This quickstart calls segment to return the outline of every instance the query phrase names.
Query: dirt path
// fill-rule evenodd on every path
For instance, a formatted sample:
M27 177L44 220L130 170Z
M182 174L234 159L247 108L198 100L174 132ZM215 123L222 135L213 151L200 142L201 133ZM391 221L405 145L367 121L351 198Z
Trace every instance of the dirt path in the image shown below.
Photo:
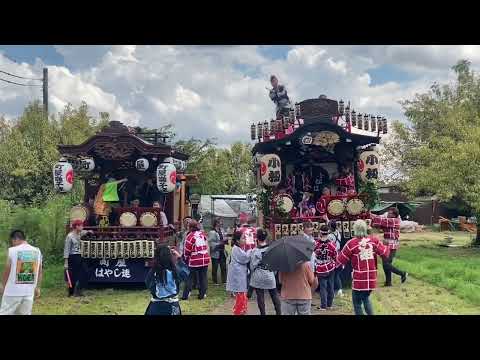
M351 307L348 302L349 298L346 294L344 297L335 299L334 304L332 310L326 311L319 311L320 300L317 293L314 297L312 304L312 315L347 315L351 314ZM229 297L227 301L222 305L215 309L210 315L232 315L232 310L234 303L234 298ZM250 300L248 306L248 311L247 315L260 315L256 301L255 294ZM266 304L266 311L267 315L275 315L275 311L271 299L267 293L265 300Z
M400 284L398 277L394 278L393 286L387 288L382 285L372 293L371 298L375 314L380 315L446 315L469 314L479 314L480 310L474 305L469 303L444 289L413 278L410 276L406 283ZM343 297L336 297L334 301L334 308L330 311L320 311L318 308L320 301L318 293L315 293L312 304L312 315L353 315L351 299L351 291L346 290ZM232 315L232 310L234 299L229 297L225 303L217 308L209 314L216 315ZM249 301L248 315L259 315L259 311L255 299ZM266 310L268 315L274 315L275 313L269 296L266 296ZM383 273L379 272L379 283L383 285Z

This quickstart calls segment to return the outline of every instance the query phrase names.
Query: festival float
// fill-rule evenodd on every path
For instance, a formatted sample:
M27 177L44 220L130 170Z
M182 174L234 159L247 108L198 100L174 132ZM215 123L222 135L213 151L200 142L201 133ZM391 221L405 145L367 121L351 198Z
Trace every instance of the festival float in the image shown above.
M175 233L184 217L189 214L186 186L188 181L194 181L196 177L185 174L187 156L168 145L161 133L155 132L144 133L125 126L117 121L111 121L109 126L80 145L62 145L58 147L62 159L53 167L54 188L60 193L70 193L73 187L74 179L81 179L75 183L84 185L84 203L74 206L71 210L66 230L68 234L70 221L81 219L84 223L84 229L91 231L81 238L81 256L88 265L89 273L89 283L143 283L156 246L163 244L173 245L175 241ZM165 215L170 226L164 227L160 222L160 211L158 207L145 207L133 206L127 200L128 192L119 192L119 201L112 205L108 216L94 216L94 201L101 187L109 178L120 179L127 179L126 184L143 184L149 177L162 195Z
M257 185L257 195L259 214L259 225L269 228L274 240L285 236L301 234L303 230L303 223L308 220L313 222L314 236L318 235L320 226L335 219L345 241L353 237L353 222L358 219L365 219L369 224L368 211L372 193L366 190L378 179L379 158L375 146L379 144L381 136L387 133L387 118L380 116L357 113L342 101L335 101L322 96L317 99L311 99L296 103L289 113L271 120L251 124L251 140L256 142L252 151L255 163L254 174Z

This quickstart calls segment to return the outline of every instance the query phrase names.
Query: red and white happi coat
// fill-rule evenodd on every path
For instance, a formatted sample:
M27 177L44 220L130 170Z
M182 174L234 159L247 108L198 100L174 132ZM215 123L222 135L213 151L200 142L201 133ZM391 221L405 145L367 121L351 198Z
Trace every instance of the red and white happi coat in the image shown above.
M346 265L350 260L351 262L353 271L352 272L352 290L364 291L373 290L377 287L377 256L386 257L389 255L389 247L384 245L379 239L373 236L360 238L356 237L348 241L337 257L337 266Z
M371 217L372 221L372 227L380 228L383 230L385 242L390 248L394 250L399 248L400 226L401 221L400 218L389 218L381 216L373 215L372 213Z
M336 268L336 262L337 254L336 245L332 241L328 240L326 241L316 240L315 249L314 248L315 256L315 275L327 275Z
M336 184L339 188L338 192L337 190L337 195L343 196L346 195L352 195L356 193L355 186L355 181L353 175L349 174L348 176L344 177L340 177L335 180Z
M257 233L257 232L256 228L248 226L249 225L242 225L238 230L243 234L241 235L245 237L245 243L242 247L241 246L242 250L247 251L252 249L256 247Z
M197 231L191 232L187 235L185 242L183 255L185 260L189 267L201 267L208 266L210 262L210 257L208 252L208 248L207 241L205 235L202 231Z

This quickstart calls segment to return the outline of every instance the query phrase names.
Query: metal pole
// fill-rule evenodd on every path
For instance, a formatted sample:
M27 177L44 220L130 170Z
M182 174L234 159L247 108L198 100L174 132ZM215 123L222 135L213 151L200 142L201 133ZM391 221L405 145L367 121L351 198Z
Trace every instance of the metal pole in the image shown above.
M48 68L44 68L43 71L43 106L45 115L48 119Z

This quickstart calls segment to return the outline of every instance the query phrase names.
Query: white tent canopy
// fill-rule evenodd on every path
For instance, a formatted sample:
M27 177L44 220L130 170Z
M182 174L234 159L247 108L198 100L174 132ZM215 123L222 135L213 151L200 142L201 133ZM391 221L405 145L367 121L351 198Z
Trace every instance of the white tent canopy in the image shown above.
M236 218L238 215L228 204L225 200L221 199L215 199L213 207L212 201L212 197L209 195L202 195L200 201L199 207L199 211L203 216L207 215L211 215L214 210L214 216L228 218Z
M199 208L199 212L203 215L211 215L214 210L213 215L217 217L230 218L235 218L242 212L247 212L247 213L252 211L252 205L247 200L247 195L202 195L200 201Z

